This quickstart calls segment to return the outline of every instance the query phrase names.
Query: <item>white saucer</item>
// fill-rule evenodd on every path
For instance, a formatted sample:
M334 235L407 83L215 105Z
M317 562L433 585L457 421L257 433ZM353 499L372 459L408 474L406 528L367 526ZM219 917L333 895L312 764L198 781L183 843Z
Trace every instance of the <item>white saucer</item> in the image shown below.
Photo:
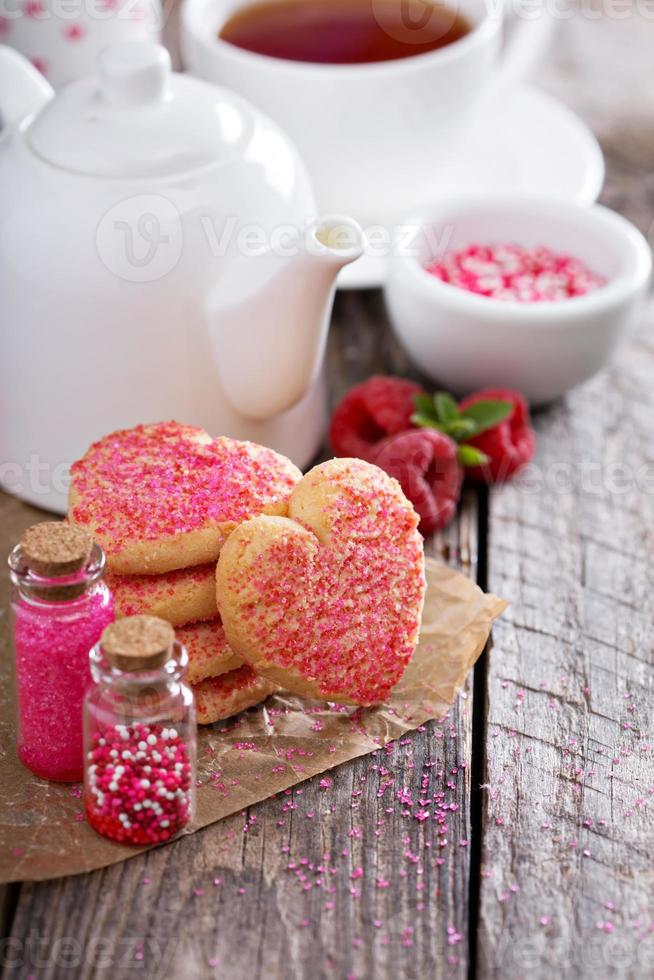
M424 202L424 209L443 197L471 193L530 192L553 195L567 201L588 205L597 200L604 181L604 163L602 153L596 139L584 122L558 100L526 84L502 94L501 104L492 104L468 141L464 153L437 170L433 200ZM384 283L386 260L378 255L365 255L340 273L337 284L342 289L378 288ZM391 225L381 215L378 223Z

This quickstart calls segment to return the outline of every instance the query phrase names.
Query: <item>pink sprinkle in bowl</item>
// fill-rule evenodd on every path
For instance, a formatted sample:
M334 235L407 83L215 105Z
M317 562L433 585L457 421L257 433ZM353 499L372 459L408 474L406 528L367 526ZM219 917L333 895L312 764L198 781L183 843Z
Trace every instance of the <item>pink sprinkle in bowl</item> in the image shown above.
M629 221L601 205L586 207L555 199L523 195L446 199L428 212L413 217L397 231L384 296L394 331L415 365L435 382L460 396L481 387L510 387L522 391L532 405L545 404L593 376L606 365L618 343L628 334L649 284L652 262L650 245ZM578 258L605 280L605 284L583 295L557 300L523 302L482 296L442 281L425 270L426 263L474 244L514 244L529 248L541 246Z

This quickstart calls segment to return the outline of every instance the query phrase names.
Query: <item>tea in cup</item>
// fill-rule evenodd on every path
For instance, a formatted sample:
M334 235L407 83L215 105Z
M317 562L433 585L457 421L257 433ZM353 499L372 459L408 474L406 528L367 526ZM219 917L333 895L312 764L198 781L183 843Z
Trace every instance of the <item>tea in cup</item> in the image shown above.
M201 77L237 91L273 118L293 139L307 165L320 209L349 211L366 225L390 216L400 217L438 194L438 164L452 155L490 93L513 62L527 63L529 51L540 52L546 17L523 20L514 31L508 51L502 52L502 0L460 0L455 8L437 0L253 0L186 0L182 12L182 49L186 67Z
M352 64L381 62L411 57L444 47L469 33L473 26L456 9L439 2L427 5L420 0L293 0L255 0L233 12L219 30L218 37L240 48L257 54L294 61L324 64Z

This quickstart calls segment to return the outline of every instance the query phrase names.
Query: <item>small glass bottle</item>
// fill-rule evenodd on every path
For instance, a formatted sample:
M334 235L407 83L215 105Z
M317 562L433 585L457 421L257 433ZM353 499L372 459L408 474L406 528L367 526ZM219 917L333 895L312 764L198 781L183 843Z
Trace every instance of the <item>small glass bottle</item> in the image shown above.
M17 750L22 763L38 776L55 781L81 781L83 774L82 706L84 693L91 680L88 658L90 649L114 617L113 597L102 579L105 561L101 548L82 530L61 522L44 522L28 529L11 553L8 561L12 587L11 606L18 709Z
M175 632L169 623L152 616L132 616L119 620L105 629L100 641L91 652L91 668L94 684L87 692L84 703L84 741L85 763L84 805L88 822L98 833L120 842L138 845L161 843L172 838L184 830L193 820L195 801L196 718L193 693L184 680L188 659L185 647L175 639Z

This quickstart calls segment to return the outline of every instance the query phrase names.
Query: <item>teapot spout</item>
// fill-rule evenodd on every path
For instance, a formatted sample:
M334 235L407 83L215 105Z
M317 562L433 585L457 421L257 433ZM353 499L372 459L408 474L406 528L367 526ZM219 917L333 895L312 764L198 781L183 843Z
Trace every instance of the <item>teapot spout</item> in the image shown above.
M341 268L357 259L363 253L365 242L363 231L353 219L339 215L329 215L318 220L302 233L287 239L277 250L270 248L265 254L240 263L249 276L249 287L241 290L233 278L229 300L225 295L225 283L221 287L219 304L209 308L210 326L217 367L227 399L241 415L254 420L265 420L289 409L304 396L317 377L323 360L336 279Z
M337 271L354 261L362 255L365 245L365 235L358 222L346 215L324 215L316 221L309 229L309 240L308 250L323 268L331 266Z

